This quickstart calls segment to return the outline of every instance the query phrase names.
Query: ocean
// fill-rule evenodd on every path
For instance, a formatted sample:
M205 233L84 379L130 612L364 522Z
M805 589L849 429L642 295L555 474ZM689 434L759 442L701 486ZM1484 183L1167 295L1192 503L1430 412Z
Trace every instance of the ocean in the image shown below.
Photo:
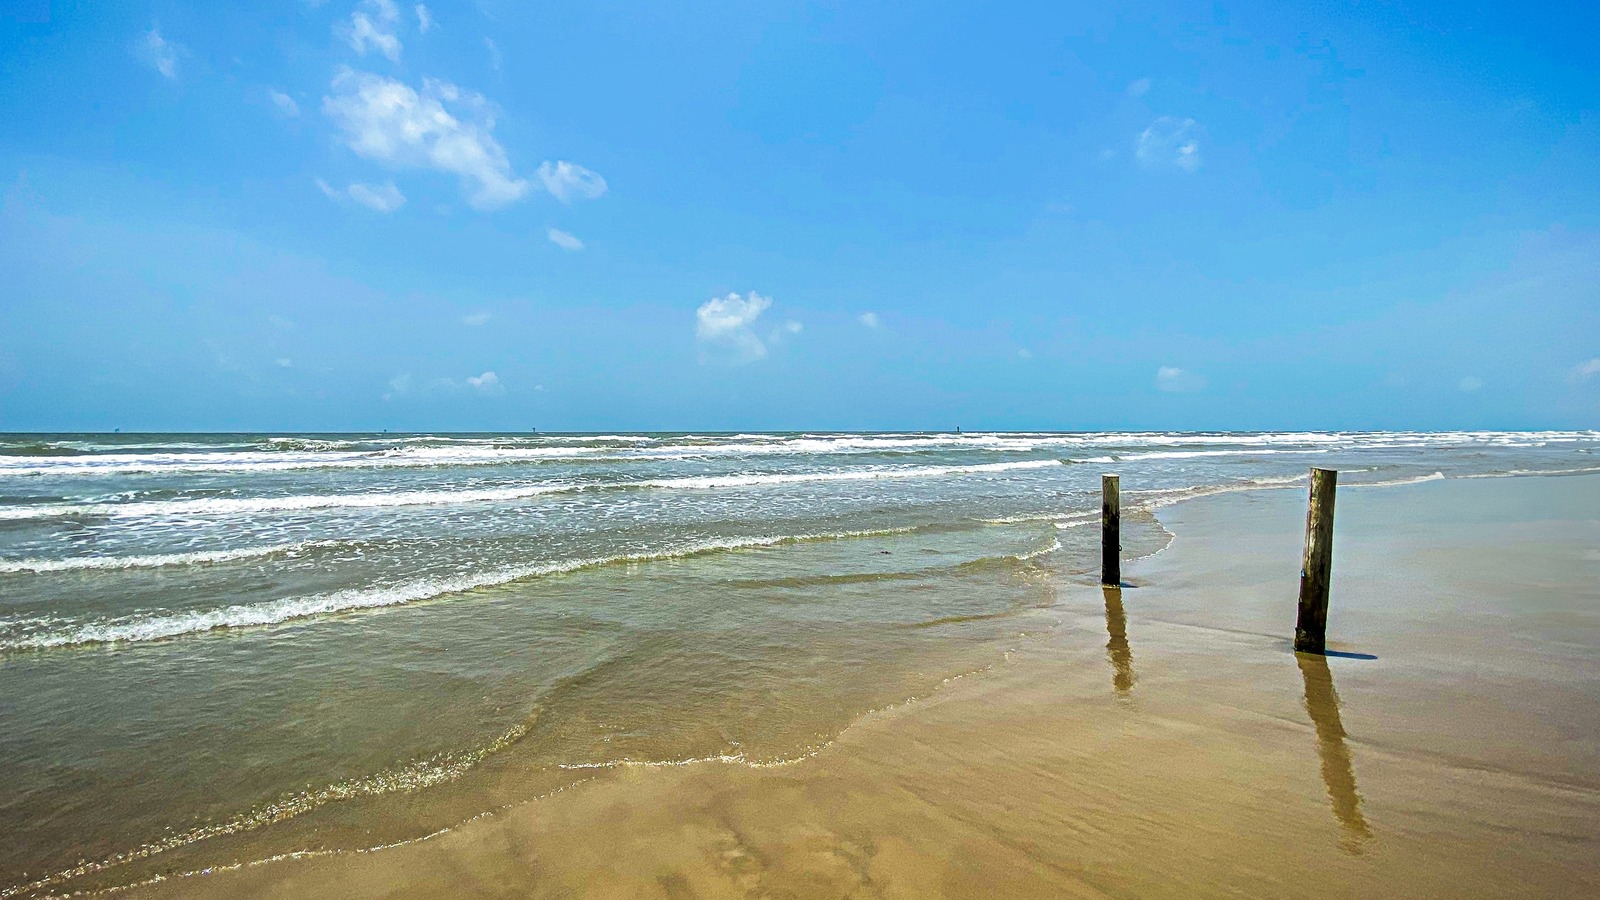
M600 769L722 759L750 766L785 766L810 756L856 719L990 666L1055 623L1049 610L1098 566L1099 474L1122 475L1125 557L1157 554L1171 539L1155 515L1163 506L1202 494L1272 487L1303 490L1309 465L1339 469L1341 490L1435 479L1600 471L1600 432L1424 433L108 434L0 434L0 770L0 898L110 887L175 872L416 840L474 817L571 787Z

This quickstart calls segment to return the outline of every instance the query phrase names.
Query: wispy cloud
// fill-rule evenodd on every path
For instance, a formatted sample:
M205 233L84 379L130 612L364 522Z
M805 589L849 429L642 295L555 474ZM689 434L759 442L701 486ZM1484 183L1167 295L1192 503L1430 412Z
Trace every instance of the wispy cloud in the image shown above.
M1179 393L1195 392L1204 389L1206 382L1201 376L1178 367L1163 366L1158 368L1155 379L1155 384L1157 389L1164 392Z
M331 199L342 201L347 199L378 212L386 213L398 210L407 200L392 181L378 184L355 183L344 189L335 188L320 178L315 180L319 190Z
M474 312L463 317L462 322L467 325L473 327L480 327L486 324L492 317L491 313L487 311Z
M857 318L861 325L870 328L878 328L881 323L880 318L876 312L868 311L860 314Z
M378 51L392 62L398 62L403 48L397 33L400 16L398 9L392 0L364 0L351 15L349 21L336 27L336 33L358 54L365 55L372 50Z
M297 102L286 93L273 89L268 92L269 98L277 109L284 115L290 117L298 117L301 111Z
M400 208L405 202L405 198L392 181L379 184L352 183L347 189L347 194L357 203L379 212L391 212Z
M1126 93L1132 97L1140 97L1144 95L1149 91L1152 83L1150 77L1144 77L1131 82L1126 89Z
M765 344L752 328L764 311L770 307L771 300L752 291L745 298L735 293L710 299L696 310L696 338L701 346L701 362L716 359L736 364L748 363L764 357L767 351Z
M1196 171L1202 164L1199 139L1199 129L1194 119L1163 116L1158 118L1139 135L1135 144L1135 157L1148 168L1164 168L1173 167L1186 172Z
M151 29L145 33L140 45L140 56L161 75L168 80L174 80L178 78L179 55L182 49L179 45L169 41L160 33L159 25L153 25Z
M388 385L389 390L382 395L382 400L387 401L409 394L412 389L413 380L411 374L399 374L389 380Z
M797 320L789 319L777 325L769 331L768 344L776 345L802 333L804 329L803 323Z
M1485 384L1484 380L1478 376L1464 376L1459 382L1457 386L1460 391L1470 393L1480 390Z
M497 72L501 69L503 62L503 55L496 42L490 38L485 37L484 42L488 54L489 62L491 69Z
M470 391L489 396L495 396L505 393L504 384L495 371L486 371L481 374L460 379L438 377L419 385L409 373L398 375L388 381L389 390L382 394L382 400L388 401L407 396L426 396Z
M522 198L529 183L515 175L504 150L493 136L493 106L482 96L433 79L425 79L420 92L397 80L341 68L332 80L332 94L324 98L323 111L340 130L347 146L356 154L395 169L431 169L457 175L466 187L469 203L479 209L494 209Z
M597 173L582 166L565 161L550 162L546 161L539 167L538 176L546 189L561 202L568 203L575 199L594 199L606 194L608 187L605 179Z
M584 249L584 242L570 233L552 227L548 229L547 234L549 241L565 251L574 252Z
M1580 363L1573 367L1571 371L1571 376L1574 381L1585 381L1600 374L1600 356Z
M428 33L434 25L434 21L430 12L425 5L420 3L415 5L414 10L416 16L418 20L418 29L419 33L424 34Z

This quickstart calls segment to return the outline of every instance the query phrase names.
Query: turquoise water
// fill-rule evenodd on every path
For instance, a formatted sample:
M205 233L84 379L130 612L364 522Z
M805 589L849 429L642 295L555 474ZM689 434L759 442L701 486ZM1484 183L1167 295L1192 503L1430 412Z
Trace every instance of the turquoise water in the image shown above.
M1057 587L1097 565L1099 473L1123 475L1126 554L1155 553L1166 538L1148 511L1194 494L1261 486L1302 487L1308 465L1339 468L1343 484L1600 469L1600 432L1427 434L0 435L0 825L0 896L89 888L297 850L399 841L579 780L591 767L724 757L762 766L803 758L867 710L928 691L945 678L988 665L1027 634L1051 627Z

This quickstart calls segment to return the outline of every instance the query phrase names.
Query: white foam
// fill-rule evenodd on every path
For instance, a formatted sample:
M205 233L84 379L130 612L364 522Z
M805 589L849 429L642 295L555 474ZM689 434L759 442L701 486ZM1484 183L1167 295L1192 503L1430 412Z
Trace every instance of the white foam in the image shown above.
M1386 480L1362 482L1350 482L1342 486L1351 488L1360 487L1379 487L1398 486L1444 480L1446 477L1442 471L1437 471L1429 474Z
M504 488L448 491L404 491L249 498L217 498L119 503L47 504L0 507L0 519L18 520L67 516L160 517L195 515L224 515L245 513L343 508L387 507L519 500L541 495L577 489L577 485L562 482Z
M1151 509L1160 508L1190 499L1217 494L1244 491L1285 488L1306 480L1309 474L1300 474L1290 476L1257 478L1239 482L1168 489L1123 491L1124 495L1132 495L1147 498L1141 501L1144 506Z
M58 559L36 559L0 560L0 574L19 573L43 573L88 570L120 570L216 564L299 552L320 547L338 545L340 541L306 541L299 543L209 551L200 551L166 554L101 557L73 557Z
M607 565L675 559L712 552L767 547L800 542L908 533L912 528L889 529L712 540L662 550L515 566L447 577L423 579L383 588L349 589L322 594L179 613L161 613L77 626L65 631L34 635L0 644L0 650L35 649L102 643L136 643L219 629L267 626L316 616L406 604L537 577L562 574Z
M1340 450L1431 448L1458 446L1535 447L1550 444L1600 440L1600 430L1529 432L1468 432L1068 433L879 433L775 435L686 435L666 437L639 435L512 435L485 437L413 436L332 440L317 438L275 437L237 450L218 450L215 445L187 442L149 444L126 453L116 444L73 443L74 449L111 451L71 457L7 457L0 453L0 475L104 475L445 466L486 466L555 461L616 462L775 455L908 454L931 452L1070 452L1103 448L1152 448L1156 454L1194 453L1208 455L1248 452L1305 452ZM1124 453L1090 458L1094 462L1185 457ZM194 449L199 452L150 452Z
M1586 467L1582 468L1543 470L1535 470L1517 469L1503 472L1477 473L1458 476L1464 478L1495 478L1537 476L1561 476L1600 473L1600 467Z
M988 464L908 467L887 467L828 472L787 473L686 477L652 480L632 483L637 485L660 488L702 489L812 482L859 481L883 479L935 477L949 475L962 475L1047 468L1061 465L1058 460L1035 460Z

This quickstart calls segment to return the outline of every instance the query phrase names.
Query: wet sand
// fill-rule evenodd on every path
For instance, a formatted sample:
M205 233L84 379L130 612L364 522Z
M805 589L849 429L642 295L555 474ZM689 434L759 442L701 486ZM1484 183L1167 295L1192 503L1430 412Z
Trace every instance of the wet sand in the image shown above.
M1600 896L1600 532L1600 476L1439 481L1399 487L1340 490L1328 659L1290 652L1304 490L1261 491L1202 498L1160 511L1176 539L1162 554L1125 566L1128 588L1063 584L1055 607L1019 616L1016 649L1001 666L950 682L928 697L868 715L810 759L765 770L728 763L606 770L556 795L502 809L426 840L374 852L308 856L169 880L130 892L140 896L393 897L469 896L790 897L1067 896Z

